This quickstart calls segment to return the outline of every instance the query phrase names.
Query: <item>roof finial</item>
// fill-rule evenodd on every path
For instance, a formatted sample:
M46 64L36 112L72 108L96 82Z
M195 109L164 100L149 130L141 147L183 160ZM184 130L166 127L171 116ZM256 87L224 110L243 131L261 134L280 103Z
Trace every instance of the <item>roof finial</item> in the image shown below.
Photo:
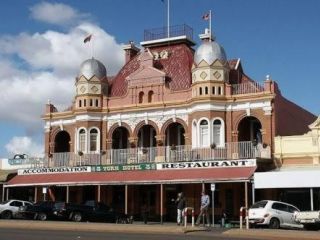
M266 81L270 81L271 79L269 74L267 75L266 76Z

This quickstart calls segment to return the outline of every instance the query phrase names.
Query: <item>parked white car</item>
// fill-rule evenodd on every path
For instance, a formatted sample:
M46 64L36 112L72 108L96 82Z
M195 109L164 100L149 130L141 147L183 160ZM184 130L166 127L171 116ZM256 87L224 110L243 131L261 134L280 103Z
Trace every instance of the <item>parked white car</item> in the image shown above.
M19 213L19 208L23 206L32 205L32 203L27 201L17 200L11 199L13 200L10 200L0 203L0 214L1 218L5 219L9 219L18 217Z
M273 229L277 229L281 227L284 228L302 228L303 226L295 222L294 216L296 212L300 212L298 208L290 204L282 202L268 200L264 200L254 203L249 209L249 223L255 225L268 226Z

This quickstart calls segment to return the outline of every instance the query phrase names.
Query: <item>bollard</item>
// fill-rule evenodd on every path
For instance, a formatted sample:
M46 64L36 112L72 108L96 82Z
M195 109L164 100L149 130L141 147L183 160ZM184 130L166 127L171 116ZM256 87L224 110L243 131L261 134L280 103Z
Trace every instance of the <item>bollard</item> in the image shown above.
M241 230L243 228L242 224L243 226L243 211L245 211L246 228L247 229L249 229L249 220L248 211L246 207L241 207L240 210L240 228Z
M191 210L192 214L192 227L194 227L194 208L190 207L186 207L183 211L184 219L184 227L187 227L187 214L188 210Z

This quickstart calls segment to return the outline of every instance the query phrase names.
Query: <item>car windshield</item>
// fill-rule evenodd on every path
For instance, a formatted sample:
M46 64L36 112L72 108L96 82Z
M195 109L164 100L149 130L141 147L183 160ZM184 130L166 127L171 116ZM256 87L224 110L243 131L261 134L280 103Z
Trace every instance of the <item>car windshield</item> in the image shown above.
M262 208L264 208L266 206L267 202L268 201L261 201L254 203L251 207L251 209Z

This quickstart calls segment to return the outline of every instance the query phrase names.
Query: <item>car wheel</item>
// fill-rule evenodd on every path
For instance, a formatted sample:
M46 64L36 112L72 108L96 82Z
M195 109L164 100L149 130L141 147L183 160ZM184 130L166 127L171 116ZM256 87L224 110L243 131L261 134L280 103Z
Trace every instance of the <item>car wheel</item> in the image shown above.
M37 219L43 221L47 220L47 214L43 213L39 213L37 217Z
M277 218L273 218L270 220L269 227L271 229L279 229L280 227L280 222Z
M75 222L81 222L82 220L82 214L80 212L76 212L72 214L72 220Z
M3 219L11 219L12 217L12 212L10 211L4 211L1 215Z

